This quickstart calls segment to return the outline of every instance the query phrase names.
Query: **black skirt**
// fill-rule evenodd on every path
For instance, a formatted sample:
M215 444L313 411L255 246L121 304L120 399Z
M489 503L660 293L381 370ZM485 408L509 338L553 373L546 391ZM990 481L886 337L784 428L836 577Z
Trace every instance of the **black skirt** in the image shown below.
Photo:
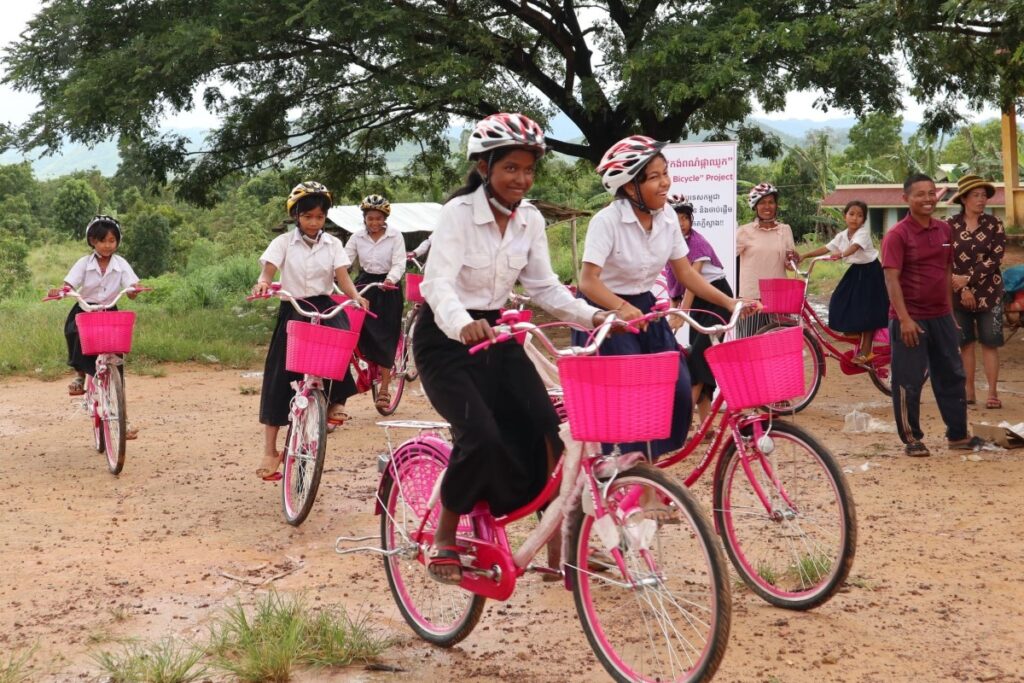
M691 350L687 359L687 363L693 385L702 384L701 396L710 398L717 386L713 375L704 357L704 353L711 345L711 340L709 336L690 328L689 335ZM706 326L716 325L729 320L732 311L696 296L691 307L696 310L691 315L697 323ZM712 287L733 298L733 293L726 278L723 277L710 283Z
M261 394L259 419L261 424L275 426L286 426L288 422L289 403L294 393L289 384L293 381L301 380L303 374L286 371L287 323L291 320L309 321L297 313L289 302L282 301L266 358ZM343 380L324 380L329 403L343 403L350 396L356 393L355 383L349 372ZM305 303L322 312L335 304L328 295L319 295L303 299ZM323 321L323 325L341 329L349 329L348 321L342 314L329 320Z
M398 288L393 290L371 289L365 296L369 303L369 309L376 317L366 316L357 346L364 357L381 367L392 368L401 330L404 299L401 283L397 283ZM373 282L384 282L387 274L377 274L362 272L355 281L357 288Z
M521 346L513 342L502 343L471 356L467 346L448 338L437 326L431 309L425 305L421 311L413 344L413 352L424 390L433 407L452 426L453 446L448 467L441 488L441 500L446 508L460 514L469 513L478 502L487 502L493 515L507 514L529 503L544 487L547 475L547 440L558 454L564 448L558 436L559 420L540 377ZM484 318L493 324L499 311L469 311L475 319Z
M691 382L686 360L681 352L679 358L679 372L674 393L671 431L669 437L645 442L634 442L618 444L622 453L640 451L645 453L653 460L668 452L679 450L685 441L692 419L692 405ZM659 353L669 351L679 352L680 348L667 320L663 318L651 322L644 331L635 334L627 333L607 336L599 350L600 355L635 355ZM616 294L643 313L649 312L656 302L654 295L649 292L636 295ZM572 344L584 347L589 341L589 334L579 331L572 331ZM615 444L602 444L603 453L610 452ZM595 304L584 297L588 303Z
M64 332L68 353L67 364L77 371L90 375L95 375L96 355L87 355L83 353L76 321L76 315L84 311L76 300L69 313L64 324ZM106 310L114 311L118 310L116 306Z
M836 331L851 333L870 331L886 328L888 323L889 300L885 284L883 269L877 259L867 264L854 264L850 266L834 290L830 300L828 321L829 327Z

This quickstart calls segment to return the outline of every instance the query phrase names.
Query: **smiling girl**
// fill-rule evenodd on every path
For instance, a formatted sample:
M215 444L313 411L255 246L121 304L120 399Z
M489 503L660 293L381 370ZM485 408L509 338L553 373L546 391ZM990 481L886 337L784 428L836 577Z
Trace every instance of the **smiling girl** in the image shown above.
M687 259L688 250L674 212L665 210L671 181L666 160L660 151L666 144L644 136L631 136L618 142L606 152L597 168L606 190L614 195L615 200L595 215L589 225L585 243L580 289L588 301L627 320L639 318L650 310L656 301L650 290L667 261L678 282L700 298L731 311L737 301L711 285L695 270ZM692 410L691 384L685 358L680 353L680 370L676 388L671 435L667 438L647 443L622 444L622 451L643 450L652 458L681 447L690 425ZM678 350L679 346L666 319L643 325L640 334L622 334L607 338L599 352L606 355L647 354Z

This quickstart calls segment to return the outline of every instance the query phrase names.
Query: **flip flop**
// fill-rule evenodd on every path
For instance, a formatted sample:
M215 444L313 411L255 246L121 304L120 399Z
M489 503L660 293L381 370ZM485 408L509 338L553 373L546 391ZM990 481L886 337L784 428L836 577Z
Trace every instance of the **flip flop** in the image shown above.
M276 460L268 456L264 456L260 466L255 472L263 481L274 482L281 480L283 475L278 469L283 460L283 452L278 452Z
M375 403L376 406L381 407L387 407L390 403L391 399L390 392L385 391L378 393Z
M83 377L77 377L68 384L67 388L69 396L79 396L85 394L85 381Z
M866 354L859 354L851 358L850 363L857 365L865 365L871 362L876 356L873 352L869 352Z
M449 545L435 548L434 552L428 560L427 569L428 574L433 580L443 584L452 585L460 585L462 577L462 565L458 550L458 546ZM459 571L457 577L448 578L438 575L434 570L435 567L443 567L458 567Z
M341 426L348 420L352 417L346 412L344 408L338 404L334 404L328 411L327 420L327 432L332 433L340 426Z
M989 397L986 402L986 409L1002 409L1002 403L1000 399L996 397Z
M978 451L986 444L985 440L978 436L974 436L963 440L948 442L948 448L951 450L955 450Z

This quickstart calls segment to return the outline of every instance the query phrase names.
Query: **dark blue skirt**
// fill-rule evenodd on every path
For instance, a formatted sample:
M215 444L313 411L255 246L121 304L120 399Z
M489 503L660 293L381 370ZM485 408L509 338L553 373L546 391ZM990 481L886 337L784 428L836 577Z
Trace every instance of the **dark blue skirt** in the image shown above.
M653 460L666 453L680 449L685 441L692 419L691 381L685 356L679 353L679 374L676 385L670 437L646 442L635 442L618 444L622 452L643 451ZM602 355L634 355L658 353L668 351L679 351L679 345L666 319L661 319L648 325L646 330L637 334L623 333L607 337L598 352ZM649 312L657 300L650 292L637 295L617 295L643 312ZM584 346L589 342L587 333L574 331L572 341L574 345ZM602 444L603 452L609 452L615 444Z
M828 324L833 330L849 333L856 333L886 328L888 324L889 298L886 290L883 269L877 259L871 263L851 265L836 287L829 302Z

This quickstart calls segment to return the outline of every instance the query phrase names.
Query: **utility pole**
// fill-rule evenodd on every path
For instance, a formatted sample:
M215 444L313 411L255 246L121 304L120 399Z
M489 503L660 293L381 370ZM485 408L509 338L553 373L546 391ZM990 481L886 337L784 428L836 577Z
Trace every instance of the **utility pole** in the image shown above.
M1001 139L1004 179L1005 213L1005 226L1019 229L1024 227L1024 190L1020 185L1018 154L1016 113L1013 101L1003 105L1002 112Z

